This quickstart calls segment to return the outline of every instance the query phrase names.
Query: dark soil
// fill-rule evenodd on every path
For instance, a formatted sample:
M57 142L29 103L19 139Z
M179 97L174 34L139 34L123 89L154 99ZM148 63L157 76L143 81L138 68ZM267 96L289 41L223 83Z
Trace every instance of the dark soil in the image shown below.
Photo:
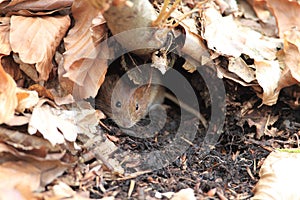
M226 118L222 133L215 147L207 154L203 154L202 144L205 131L204 127L200 125L196 136L193 143L183 155L179 155L175 161L161 169L156 170L127 180L119 181L103 178L103 185L106 190L105 194L99 188L95 188L91 198L102 198L100 197L116 194L116 199L155 199L155 192L177 192L182 189L186 188L190 188L194 189L197 199L241 199L249 199L253 194L253 189L259 178L259 170L264 160L273 148L290 147L296 146L291 139L293 134L297 131L297 125L300 121L299 111L291 109L288 105L282 102L291 97L282 94L279 101L275 106L270 107L266 106L260 106L261 102L254 92L249 88L243 87L231 81L224 81L227 95L226 104ZM113 135L119 139L118 145L122 150L135 152L159 149L167 145L174 136L172 131L176 130L180 115L178 107L168 100L165 104L169 104L167 124L162 131L153 138L142 139L129 136L123 134L109 121L104 122L115 132L107 134ZM278 116L278 120L274 124L267 126L267 129L277 128L278 132L284 129L284 134L274 136L266 135L257 136L258 125L249 125L248 121L250 119L258 123L262 120L266 112L274 116ZM197 85L205 85L201 79L192 75L188 75L192 85L199 95L199 100L202 105L200 109L202 114L209 120L210 109L209 98L205 87L197 87ZM133 179L136 183L130 198L128 198L128 192ZM249 103L253 106L248 108L248 114L241 114L241 110L249 106ZM195 79L201 82L193 83ZM287 128L287 121L289 124Z

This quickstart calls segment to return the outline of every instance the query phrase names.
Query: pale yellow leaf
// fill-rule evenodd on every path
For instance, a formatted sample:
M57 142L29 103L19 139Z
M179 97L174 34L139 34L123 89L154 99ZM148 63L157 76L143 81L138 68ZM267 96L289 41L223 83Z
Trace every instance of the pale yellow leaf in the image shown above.
M72 113L69 116L69 120L62 116L66 111L51 108L47 105L40 107L35 107L32 114L29 124L28 131L30 134L35 134L38 130L52 145L64 143L66 138L67 141L74 142L77 136L78 129L76 125L76 122Z

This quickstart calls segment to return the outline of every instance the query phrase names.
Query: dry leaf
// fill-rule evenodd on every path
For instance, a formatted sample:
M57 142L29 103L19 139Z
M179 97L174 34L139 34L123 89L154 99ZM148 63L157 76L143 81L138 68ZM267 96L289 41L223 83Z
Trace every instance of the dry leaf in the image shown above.
M34 107L38 102L39 100L38 93L35 91L27 91L23 89L19 88L17 88L16 93L18 100L18 105L16 109L17 112L19 112L23 113L25 110L26 109L30 109Z
M254 69L253 69L245 63L245 62L242 58L238 57L239 58L235 58L229 59L228 69L229 71L234 73L240 77L241 79L247 83L249 83L255 80L256 80L255 73Z
M104 80L107 69L107 61L103 59L100 59L96 58L94 59L82 59L73 63L72 68L72 70L71 70L65 74L64 73L64 77L67 77L76 83L78 83L73 86L73 89L72 94L75 99L85 99L91 97L95 97L97 94L100 87Z
M264 60L266 61L255 61L256 73L256 77L259 84L263 89L263 94L262 98L263 102L261 103L268 105L274 105L277 101L279 93L276 90L281 74L281 70L278 61L268 61Z
M170 199L173 200L196 200L196 198L194 194L194 190L190 188L186 188L188 189L183 189L174 194L174 196Z
M12 130L6 128L0 127L0 135L1 141L5 141L5 143L10 145L22 151L19 152L15 150L14 152L12 149L6 151L16 156L22 157L25 156L21 153L27 153L27 156L29 153L31 157L35 157L37 159L43 158L50 157L53 159L59 159L65 154L63 154L59 156L57 152L63 152L63 150L59 147L58 146L54 147L46 140L42 139L42 138L23 133L18 131Z
M52 108L48 105L36 106L33 111L29 124L28 131L31 134L35 134L38 130L52 145L64 143L66 139L67 141L74 142L78 135L76 134L83 133L87 135L93 133L97 131L96 127L99 121L99 115L97 115L97 111L94 110L88 102L83 102L75 107L76 105L70 110L61 110L56 108Z
M35 134L38 130L44 137L44 138L48 140L52 145L64 143L66 138L67 141L74 142L77 136L78 131L74 114L72 111L60 110L51 108L47 105L40 107L35 107L32 114L29 124L28 131L30 134Z
M7 122L8 122L13 118L15 109L17 106L18 102L16 94L16 84L14 80L4 71L0 61L0 124Z
M54 98L53 94L47 89L44 87L38 84L33 84L35 85L32 85L27 89L32 90L33 90L37 92L38 94L38 96L47 98L51 100L55 99Z
M278 0L267 0L267 4L270 9L275 17L277 23L277 27L279 31L279 37L282 38L284 34L284 32L289 30L294 27L300 27L299 15L300 11L300 3L296 1Z
M291 29L293 30L286 31L284 34L284 50L283 48L284 54L284 62L287 68L288 67L289 68L292 75L299 83L300 81L300 31L296 29Z
M22 160L22 162L26 163L26 165L30 166L30 168L34 167L34 168L38 169L39 174L37 175L39 176L38 183L38 187L44 187L48 184L50 183L64 172L70 164L66 164L58 160L63 156L58 157L52 154L54 154L55 153L51 153L45 157L41 157L33 154L29 154L30 150L26 153L22 152L23 151L18 151L10 146L0 143L0 152L3 156L5 154L6 156L2 158L9 162L10 161L14 162L17 160ZM30 172L28 172L29 176ZM50 156L53 155L52 157Z
M65 8L67 8L71 6L73 2L73 0L58 0L54 1L42 0L15 0L13 1L9 1L9 3L8 4L4 4L2 8L0 5L0 11L1 9L3 14L4 13L18 11L19 16L20 15L24 15L29 16L29 13L32 13L32 15L44 15L48 14L49 15L54 13L52 12L56 12ZM44 11L46 10L51 10L48 12ZM39 11L43 10L42 11L44 12L37 12ZM29 12L31 11L36 11L34 12Z
M0 165L0 176L1 184L0 189L11 189L17 186L18 185L26 185L30 186L31 191L35 191L36 190L40 187L41 171L37 168L29 163L21 161L16 161L18 162L5 162Z
M11 48L9 40L9 35L10 25L9 27L10 18L8 17L0 17L0 54L9 55L11 51Z
M246 1L249 2L251 4L254 11L257 16L262 22L267 23L271 20L272 20L273 17L270 12L267 8L267 1L265 0L250 0Z
M2 57L1 61L3 68L16 82L18 86L18 87L22 87L24 84L24 78L20 69L19 65L15 62L11 56L6 56Z
M72 12L76 22L74 27L69 32L66 38L64 38L66 51L64 54L64 62L62 67L60 64L60 73L60 77L66 77L76 83L76 87L70 86L71 82L64 81L66 88L73 88L73 96L76 98L89 98L90 96L95 97L102 83L103 83L107 68L107 59L109 55L108 48L104 41L101 46L97 43L102 40L106 32L106 28L103 24L105 20L98 15L100 15L99 11L94 8L89 4L87 4L83 1L76 0L72 7ZM98 23L98 31L102 29L102 35L95 34L94 31L97 27L95 23ZM98 20L93 21L94 19Z
M295 152L272 152L266 159L259 173L260 177L259 181L255 187L254 192L254 196L252 200L270 199L283 200L296 200L300 199L300 191L297 182L300 178L300 176L298 172L300 167L300 154Z
M47 80L52 69L52 60L57 47L60 43L70 25L70 20L69 16L43 17L34 17L12 16L11 18L10 41L12 49L15 53L18 53L20 58L24 63L31 64L35 64L36 69L39 73L40 80Z
M205 18L204 37L207 40L208 46L210 49L215 51L222 55L232 56L236 58L240 56L241 54L245 54L252 58L256 60L272 60L276 59L277 47L279 47L282 42L282 40L277 39L264 36L258 32L251 29L247 27L243 27L236 19L231 16L222 17L220 13L214 8L209 8L203 13Z

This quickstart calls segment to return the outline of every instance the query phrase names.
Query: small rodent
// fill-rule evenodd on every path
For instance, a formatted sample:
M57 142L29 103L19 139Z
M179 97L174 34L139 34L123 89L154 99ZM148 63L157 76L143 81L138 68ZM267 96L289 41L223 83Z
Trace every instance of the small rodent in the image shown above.
M198 112L186 104L182 102L177 100L174 96L166 92L163 86L158 85L154 84L147 84L139 87L129 82L123 80L119 80L119 78L116 74L106 77L106 78L100 89L96 98L96 108L99 108L101 110L112 119L120 126L124 128L130 128L133 126L147 115L152 106L156 104L162 104L165 98L167 98L175 103L198 118L202 123L205 128L207 128L207 122L203 116Z
M165 91L163 86L157 85L149 84L138 87L123 80L119 80L119 77L117 75L107 76L101 87L96 98L96 108L98 108L111 118L120 126L125 128L129 128L135 125L135 124L146 116L150 108L155 104L161 104L164 100L164 95Z

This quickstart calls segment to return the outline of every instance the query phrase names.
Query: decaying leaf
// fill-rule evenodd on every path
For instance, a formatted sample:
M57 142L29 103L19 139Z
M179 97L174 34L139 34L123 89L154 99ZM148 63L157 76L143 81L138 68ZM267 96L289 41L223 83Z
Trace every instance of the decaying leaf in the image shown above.
M298 172L300 165L300 154L296 152L280 152L272 152L266 159L259 173L260 177L259 181L255 187L254 192L254 196L252 200L270 199L283 200L287 199L292 200L298 200L300 197L300 191L298 187L297 180L299 180L300 176Z
M36 69L39 73L40 80L47 80L52 69L52 60L57 47L68 29L70 24L70 20L69 16L58 16L52 17L48 16L44 17L35 17L11 16L10 39L10 43L13 51L19 54L20 59L25 63L30 64L35 64Z

